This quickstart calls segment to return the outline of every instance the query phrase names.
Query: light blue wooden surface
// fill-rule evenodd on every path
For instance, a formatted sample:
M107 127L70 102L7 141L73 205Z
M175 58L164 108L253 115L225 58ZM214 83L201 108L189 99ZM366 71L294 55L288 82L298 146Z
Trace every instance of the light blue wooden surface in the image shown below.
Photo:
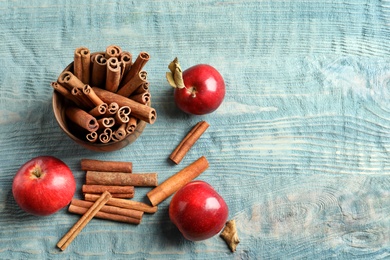
M390 257L390 119L390 47L390 1L308 1L114 1L34 1L0 1L0 166L0 259L7 259L141 259L382 259ZM170 222L167 213L169 200L165 201L155 215L146 216L140 226L134 226L93 219L65 252L58 251L54 245L80 217L63 210L52 216L41 218L25 214L16 206L11 193L12 178L21 164L33 157L46 154L53 155L63 160L72 168L80 189L85 177L79 166L80 158L133 161L135 171L158 172L160 182L204 154L209 159L210 167L200 178L212 184L226 200L230 209L229 218L236 219L241 242L233 255L219 237L196 243L185 241ZM135 54L146 50L152 57L145 68L148 72L154 106L159 114L156 123L147 127L141 137L132 145L116 152L95 153L75 145L58 127L51 110L51 83L72 59L74 49L85 45L93 51L100 51L114 43ZM172 100L172 90L165 81L166 66L177 55L184 69L198 63L208 63L218 68L226 80L227 94L224 102L216 113L199 117L188 116L177 110ZM166 158L189 129L200 120L207 120L211 126L179 166L173 166ZM148 189L140 189L135 198L143 201Z

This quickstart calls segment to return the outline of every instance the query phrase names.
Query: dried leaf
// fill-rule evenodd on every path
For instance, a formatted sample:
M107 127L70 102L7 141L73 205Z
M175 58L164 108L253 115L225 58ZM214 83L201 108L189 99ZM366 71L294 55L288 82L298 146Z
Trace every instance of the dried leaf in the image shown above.
M238 237L235 221L236 220L228 220L230 221L226 222L225 227L219 236L223 238L232 252L236 252L236 248L240 241Z

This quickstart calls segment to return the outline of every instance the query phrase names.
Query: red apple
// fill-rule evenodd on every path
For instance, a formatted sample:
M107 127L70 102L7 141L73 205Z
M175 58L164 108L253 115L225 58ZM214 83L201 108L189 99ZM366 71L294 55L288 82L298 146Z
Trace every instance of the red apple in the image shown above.
M174 194L169 206L169 217L186 239L193 241L198 241L207 239L212 237L220 232L226 223L228 216L228 206L224 200L214 189L211 185L203 181L193 181L187 184Z
M216 110L221 104L225 95L225 83L223 78L219 72L213 67L207 64L199 64L189 68L182 72L177 57L170 65L169 67L171 71L167 73L168 82L175 88L174 93L175 104L183 111L190 114L201 115L210 113Z
M13 180L12 191L16 202L23 210L34 215L43 216L52 214L69 204L76 190L76 183L72 172L68 166L63 161L51 156L40 156L32 159L25 163L17 172Z

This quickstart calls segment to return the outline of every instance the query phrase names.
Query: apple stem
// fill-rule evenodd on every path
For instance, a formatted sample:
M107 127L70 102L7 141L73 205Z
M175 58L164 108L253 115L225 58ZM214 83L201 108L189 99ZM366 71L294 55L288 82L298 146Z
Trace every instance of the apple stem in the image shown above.
M40 167L35 167L32 172L32 173L36 178L40 178L42 175L42 171Z
M170 85L175 88L180 88L180 89L185 87L182 75L182 72L180 64L177 57L168 65L170 72L167 72L166 75L167 80Z

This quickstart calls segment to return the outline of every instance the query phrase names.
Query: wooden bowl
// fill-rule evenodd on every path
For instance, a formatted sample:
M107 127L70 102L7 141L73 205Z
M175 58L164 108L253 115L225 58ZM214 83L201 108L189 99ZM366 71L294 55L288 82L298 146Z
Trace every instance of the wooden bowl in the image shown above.
M85 139L85 132L80 132L80 130L74 126L72 122L68 120L65 114L65 111L70 102L64 97L60 94L55 91L54 90L52 98L52 104L54 115L61 129L74 141L78 144L86 148L94 151L105 152L113 151L121 149L134 142L142 133L147 123L141 120L138 120L136 128L134 132L128 135L122 140L114 142L113 140L108 143L91 143ZM64 71L68 70L71 71L73 70L73 62L67 66ZM150 106L150 102L148 105Z

